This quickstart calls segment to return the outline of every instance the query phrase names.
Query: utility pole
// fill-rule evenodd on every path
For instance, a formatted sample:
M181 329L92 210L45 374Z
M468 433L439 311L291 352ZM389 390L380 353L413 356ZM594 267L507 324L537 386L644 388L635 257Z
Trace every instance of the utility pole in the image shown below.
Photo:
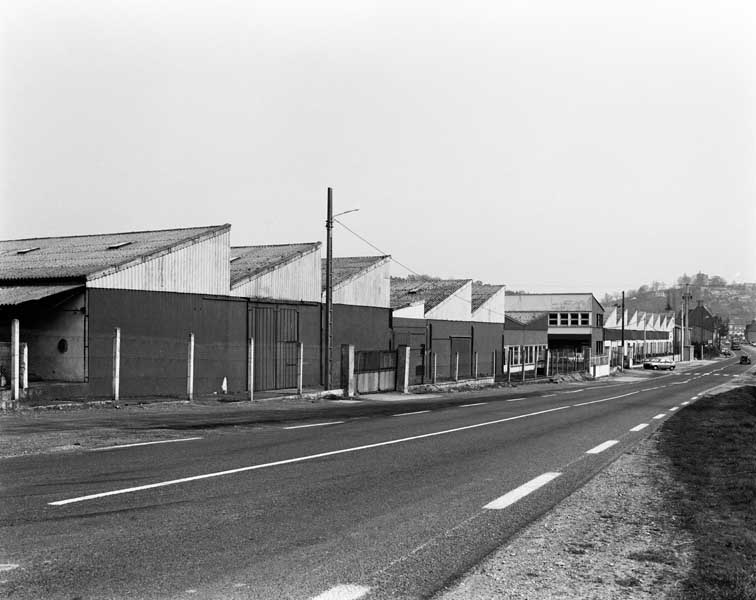
M332 289L333 285L332 274L332 264L333 260L332 247L333 211L332 188L329 187L327 194L327 218L326 223L327 237L326 260L326 313L325 332L326 344L325 371L323 380L326 391L332 389L332 376L333 316Z
M688 306L688 302L692 297L689 293L689 285L690 284L686 283L685 288L685 292L683 296L683 310L682 321L683 325L682 334L682 353L681 360L684 361L685 359L685 344L686 330L689 324Z
M625 365L625 293L626 292L622 291L622 295L621 308L622 312L621 329L621 370L624 371Z

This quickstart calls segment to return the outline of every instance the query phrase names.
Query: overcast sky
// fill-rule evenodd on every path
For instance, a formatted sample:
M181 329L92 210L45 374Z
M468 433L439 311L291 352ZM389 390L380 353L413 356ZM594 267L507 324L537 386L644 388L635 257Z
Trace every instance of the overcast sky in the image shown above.
M736 281L756 281L756 3L745 1L490 1L312 1L4 0L0 129L0 239L183 227L230 222L234 245L324 240L327 187L334 188L335 211L361 209L339 219L414 271L445 277L474 278L532 291L615 291L700 270ZM335 256L377 253L338 225L334 232ZM407 274L395 264L393 274Z

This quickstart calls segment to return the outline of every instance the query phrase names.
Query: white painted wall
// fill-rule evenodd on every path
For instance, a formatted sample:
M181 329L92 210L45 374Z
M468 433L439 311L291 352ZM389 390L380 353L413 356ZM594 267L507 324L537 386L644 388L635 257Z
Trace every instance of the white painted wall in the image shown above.
M333 294L333 303L390 308L390 262L387 260L363 272L356 277L334 287ZM322 292L322 302L325 302L325 292Z
M466 321L471 321L472 281L468 281L459 289L433 308L426 312L425 317L429 319Z
M259 298L266 298L282 300L321 302L321 253L319 248L307 254L268 272L264 273L253 279L239 284L231 290L231 295L240 297Z
M227 295L230 281L230 230L226 229L215 236L169 252L133 266L87 281L87 287L96 288L216 294Z
M419 303L392 311L392 316L396 318L410 318L425 319L425 313L424 302Z
M476 322L505 323L505 307L506 309L505 293L506 289L503 287L471 314L471 320Z

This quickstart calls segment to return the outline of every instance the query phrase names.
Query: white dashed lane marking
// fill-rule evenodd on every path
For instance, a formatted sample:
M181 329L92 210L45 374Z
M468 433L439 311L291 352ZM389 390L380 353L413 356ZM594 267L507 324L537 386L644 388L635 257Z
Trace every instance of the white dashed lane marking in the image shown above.
M666 415L665 413L661 413L654 416L653 419L661 419L665 417Z
M460 407L466 407L479 406L487 404L487 402L478 402L480 403L476 403L466 404L460 405Z
M414 411L412 412L398 413L391 416L397 417L413 415L427 413L431 411L427 410L422 410L420 411Z
M669 411L674 411L678 409L679 408L678 406L674 406L669 409Z
M527 399L524 397L519 397L517 398L507 399L507 402L512 402Z
M585 452L588 454L596 454L600 453L609 448L617 444L619 440L609 440Z
M636 432L640 431L648 426L648 424L646 423L642 423L630 429L630 431Z
M524 497L542 487L560 475L562 474L558 472L547 472L516 488L486 505L482 508L492 510L498 510L503 509L515 503Z
M126 444L95 448L91 449L92 452L110 450L143 446L161 444L173 443L191 441L204 439L201 437L189 437L191 438L186 438L154 441Z
M342 585L338 585L312 598L312 600L357 600L363 597L370 591L369 587L357 585L343 584Z
M333 422L328 422L311 424L292 426L282 427L288 430L293 429L308 428L315 427L324 426L344 423L344 421L337 421Z

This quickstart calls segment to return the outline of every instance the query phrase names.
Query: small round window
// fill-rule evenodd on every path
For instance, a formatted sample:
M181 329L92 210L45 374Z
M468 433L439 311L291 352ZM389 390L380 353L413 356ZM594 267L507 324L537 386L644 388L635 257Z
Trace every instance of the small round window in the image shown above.
M57 345L57 348L60 353L66 353L68 349L68 343L66 339L60 339Z

